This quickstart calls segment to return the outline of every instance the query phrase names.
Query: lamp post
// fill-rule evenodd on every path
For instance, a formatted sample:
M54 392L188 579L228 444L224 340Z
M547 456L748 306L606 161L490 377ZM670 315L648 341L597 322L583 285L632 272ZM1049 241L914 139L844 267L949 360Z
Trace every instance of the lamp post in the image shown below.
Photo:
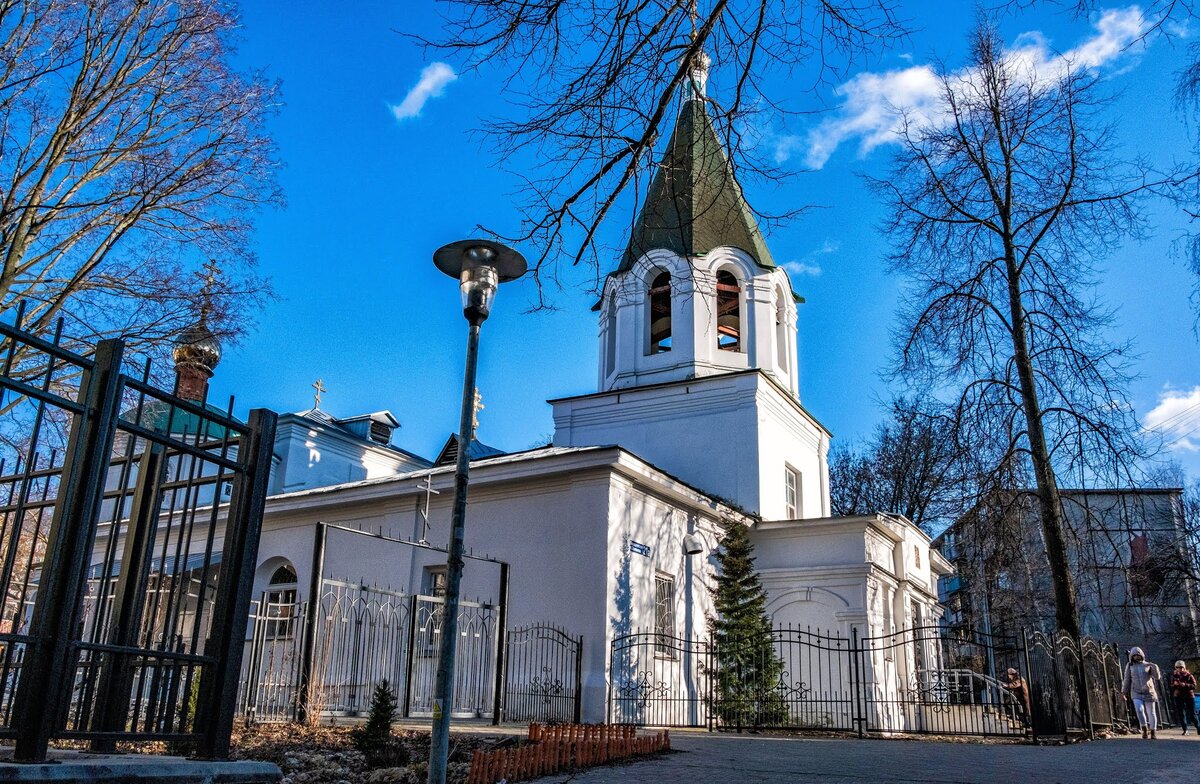
M444 246L434 253L433 261L439 270L460 281L464 313L469 325L455 476L455 490L447 564L447 574L441 630L441 645L436 673L428 780L428 784L446 784L450 719L453 708L454 670L457 636L457 620L461 580L463 568L465 520L468 480L469 452L473 434L474 399L480 328L489 315L498 284L518 278L527 271L526 261L520 253L501 244L486 240L462 240Z

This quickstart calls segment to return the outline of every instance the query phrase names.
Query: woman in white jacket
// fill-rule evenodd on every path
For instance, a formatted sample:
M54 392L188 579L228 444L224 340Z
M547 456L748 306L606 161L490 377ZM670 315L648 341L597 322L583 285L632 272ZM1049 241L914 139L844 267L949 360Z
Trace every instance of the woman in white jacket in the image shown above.
M1145 661L1144 653L1140 647L1134 647L1129 652L1129 661L1124 674L1122 685L1122 691L1126 697L1132 700L1142 731L1143 738L1156 738L1157 718L1158 683L1161 678L1161 672L1157 665Z

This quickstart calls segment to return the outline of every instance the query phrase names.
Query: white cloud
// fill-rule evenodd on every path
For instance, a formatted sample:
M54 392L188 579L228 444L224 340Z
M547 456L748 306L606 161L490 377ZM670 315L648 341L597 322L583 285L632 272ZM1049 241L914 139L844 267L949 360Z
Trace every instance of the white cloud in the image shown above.
M785 270L795 276L810 276L817 277L823 272L819 265L807 263L807 262L794 260L787 262L783 265Z
M417 83L399 104L388 104L393 116L399 121L418 116L429 99L441 96L448 84L458 78L452 67L444 62L433 62L424 68Z
M1200 384L1188 390L1180 390L1168 386L1160 393L1158 404L1143 418L1143 424L1147 429L1157 431L1162 435L1169 448L1173 450L1192 453L1200 452Z
M837 253L840 249L841 243L835 240L826 239L820 246L801 258L792 260L783 264L784 269L794 276L807 276L816 277L821 275L822 269L819 263L820 257Z
M944 122L945 111L942 105L940 84L935 72L930 65L915 65L906 68L878 73L864 72L838 87L836 93L843 101L832 115L809 131L805 139L805 163L812 168L820 169L840 145L857 138L859 154L864 155L879 146L896 141L903 116L914 122L936 125ZM1007 50L1006 58L1020 73L1033 74L1040 79L1054 79L1068 68L1096 69L1123 57L1150 27L1138 5L1122 9L1105 10L1093 25L1094 34L1066 53L1055 52L1046 38L1038 32L1023 33ZM776 149L776 161L784 161L799 144L794 142ZM968 68L951 74L955 81L970 82L974 76Z

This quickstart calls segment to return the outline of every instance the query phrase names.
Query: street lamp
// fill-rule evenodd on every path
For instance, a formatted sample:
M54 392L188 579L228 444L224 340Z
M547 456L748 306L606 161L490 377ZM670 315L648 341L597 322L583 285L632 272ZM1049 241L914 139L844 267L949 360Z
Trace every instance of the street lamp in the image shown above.
M464 313L469 325L463 393L461 407L451 536L448 549L447 571L441 632L441 645L436 676L428 780L429 784L446 784L450 720L453 707L454 668L457 638L457 620L464 551L465 517L468 481L469 450L473 436L474 400L480 328L489 315L498 284L518 278L527 271L526 261L520 253L501 244L487 240L461 240L444 246L434 253L433 261L439 270L460 281Z

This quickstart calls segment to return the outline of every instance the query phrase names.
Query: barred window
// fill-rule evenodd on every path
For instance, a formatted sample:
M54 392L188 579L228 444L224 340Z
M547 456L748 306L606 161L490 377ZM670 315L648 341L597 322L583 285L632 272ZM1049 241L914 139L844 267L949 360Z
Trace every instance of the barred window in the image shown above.
M674 577L668 575L656 574L655 579L655 615L656 653L670 655L673 650L672 638L676 637L675 610L675 584Z

